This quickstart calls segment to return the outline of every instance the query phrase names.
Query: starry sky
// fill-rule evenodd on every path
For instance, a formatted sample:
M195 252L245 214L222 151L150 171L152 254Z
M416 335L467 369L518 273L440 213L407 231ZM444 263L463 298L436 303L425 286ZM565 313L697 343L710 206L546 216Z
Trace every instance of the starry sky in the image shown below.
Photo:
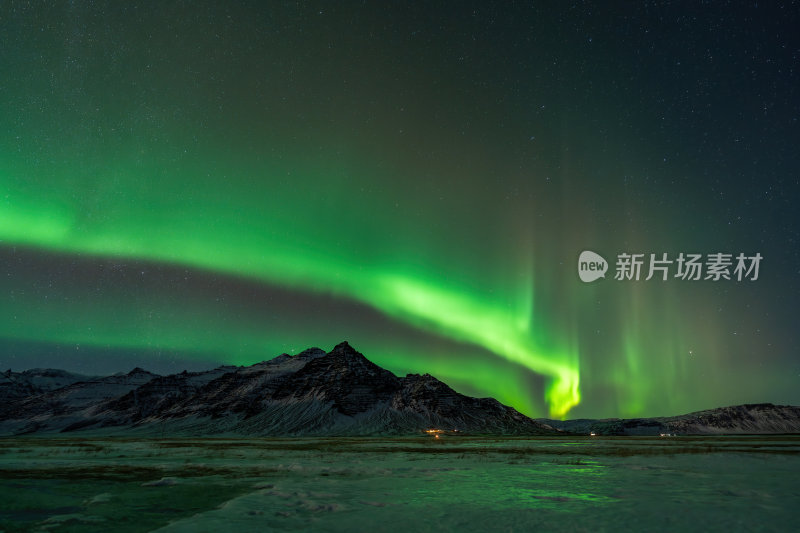
M328 350L345 339L374 362L397 373L431 373L465 394L494 397L531 416L571 417L662 416L733 404L763 402L799 404L800 188L800 5L794 2L757 3L567 2L137 2L3 2L0 10L0 368L57 367L92 375L140 367L163 373L252 363L315 346ZM623 255L731 254L762 255L757 279L680 279L674 262L666 278L637 279L614 280L617 257ZM592 250L609 262L607 277L585 284L578 277L578 255Z

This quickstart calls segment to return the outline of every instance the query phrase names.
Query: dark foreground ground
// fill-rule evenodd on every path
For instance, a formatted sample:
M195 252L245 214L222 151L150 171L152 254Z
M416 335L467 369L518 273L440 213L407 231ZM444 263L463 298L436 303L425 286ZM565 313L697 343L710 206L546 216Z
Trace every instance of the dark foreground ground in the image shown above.
M800 436L674 437L592 437L494 438L445 435L440 438L197 439L7 438L0 440L0 531L268 531L644 531L796 531L800 523Z

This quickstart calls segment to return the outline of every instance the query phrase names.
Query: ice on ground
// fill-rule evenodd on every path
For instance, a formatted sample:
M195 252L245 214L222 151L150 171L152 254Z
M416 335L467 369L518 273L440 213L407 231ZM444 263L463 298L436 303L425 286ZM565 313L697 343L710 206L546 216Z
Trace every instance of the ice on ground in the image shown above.
M169 486L174 485L179 482L176 478L172 477L165 477L158 480L151 481L143 483L142 484L143 487L152 486Z
M231 439L0 439L0 530L107 531L111 522L115 531L339 531L500 531L540 529L550 531L664 531L791 530L799 519L800 436L773 437L573 438L504 439L457 437L450 439L409 438Z

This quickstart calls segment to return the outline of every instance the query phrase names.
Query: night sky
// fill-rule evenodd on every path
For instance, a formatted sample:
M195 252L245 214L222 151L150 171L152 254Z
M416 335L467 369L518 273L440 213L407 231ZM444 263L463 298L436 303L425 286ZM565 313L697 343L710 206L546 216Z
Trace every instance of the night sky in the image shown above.
M384 2L11 2L0 6L0 368L56 367L89 374L127 371L137 365L159 373L248 364L315 346L328 350L345 339L373 361L399 374L429 372L465 394L495 397L529 415L562 417L661 416L732 404L763 402L800 404L800 213L800 5L794 2L732 3L403 2L393 7ZM645 280L650 253L675 261L680 254L732 254L731 280L680 279L674 262L667 276ZM598 253L610 263L605 278L586 284L578 278L578 257L584 249ZM617 255L646 254L640 280L615 279ZM758 278L738 281L732 271L739 253L762 256Z

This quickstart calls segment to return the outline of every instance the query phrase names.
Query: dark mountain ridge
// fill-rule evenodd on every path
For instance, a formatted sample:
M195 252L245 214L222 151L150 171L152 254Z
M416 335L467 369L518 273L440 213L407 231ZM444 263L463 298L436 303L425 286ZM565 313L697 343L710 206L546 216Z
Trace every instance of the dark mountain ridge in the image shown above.
M286 354L246 367L223 366L203 372L184 372L160 377L140 368L106 377L90 377L52 369L38 369L17 373L9 371L0 374L0 435L87 432L115 435L201 436L218 435L272 436L394 435L417 434L433 428L465 434L519 435L655 435L800 433L800 407L756 404L719 408L673 417L563 421L529 418L491 398L473 398L460 394L431 375L410 374L402 378L376 365L344 341L328 352L313 347L293 356Z
M706 410L670 417L639 418L627 419L584 419L561 421L545 419L537 419L541 422L566 431L579 434L644 436L651 435L680 435L795 434L800 433L800 407L794 406L774 405L770 403L731 406Z
M74 382L65 387L14 398L0 413L0 434L16 434L91 431L109 434L232 435L356 435L415 434L434 428L473 434L541 435L562 433L492 399L471 398L460 394L430 375L411 375L401 378L371 362L344 341L327 353L315 347L294 356L283 354L271 360L246 367L220 367L210 371L157 376L138 368L127 374Z

